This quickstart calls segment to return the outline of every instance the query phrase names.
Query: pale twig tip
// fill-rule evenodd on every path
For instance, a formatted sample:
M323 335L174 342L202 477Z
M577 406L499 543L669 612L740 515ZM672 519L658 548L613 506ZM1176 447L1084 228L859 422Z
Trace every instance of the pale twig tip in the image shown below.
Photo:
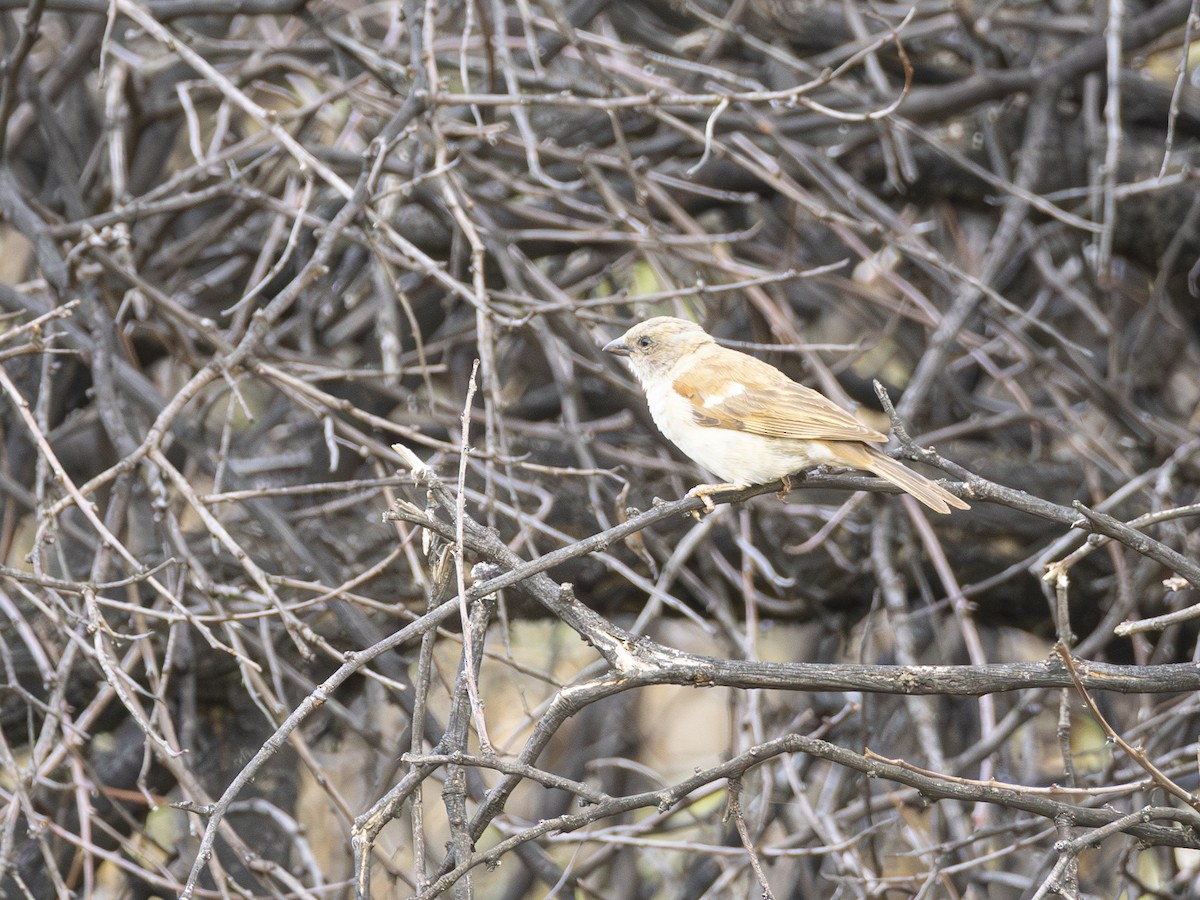
M427 464L423 461L407 446L399 443L391 444L391 449L399 455L404 465L410 470L417 481L422 481L431 473Z

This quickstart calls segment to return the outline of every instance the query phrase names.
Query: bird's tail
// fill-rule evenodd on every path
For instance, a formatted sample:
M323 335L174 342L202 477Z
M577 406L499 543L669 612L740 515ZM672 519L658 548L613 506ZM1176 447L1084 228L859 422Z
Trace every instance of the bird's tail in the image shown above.
M898 487L938 513L950 514L950 507L969 509L969 505L937 484L917 473L872 446L845 444L838 447L843 451L854 449L853 458L845 458L846 464L871 472ZM839 456L847 457L852 454L839 453Z

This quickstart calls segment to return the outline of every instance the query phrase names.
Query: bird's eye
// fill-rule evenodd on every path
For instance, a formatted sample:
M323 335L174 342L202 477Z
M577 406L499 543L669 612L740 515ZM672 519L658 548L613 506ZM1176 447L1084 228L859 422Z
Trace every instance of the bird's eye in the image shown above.
M653 344L652 340L648 337L642 336L644 337L639 338L637 342L638 347L642 349L647 349Z

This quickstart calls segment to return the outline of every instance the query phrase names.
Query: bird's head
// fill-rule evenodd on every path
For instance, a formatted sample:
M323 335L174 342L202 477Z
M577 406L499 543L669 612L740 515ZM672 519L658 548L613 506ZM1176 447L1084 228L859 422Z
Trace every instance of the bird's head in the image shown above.
M605 351L628 359L635 374L643 384L658 377L665 376L679 359L706 344L714 344L714 339L695 323L681 319L666 316L652 318L633 326L623 335L603 346Z

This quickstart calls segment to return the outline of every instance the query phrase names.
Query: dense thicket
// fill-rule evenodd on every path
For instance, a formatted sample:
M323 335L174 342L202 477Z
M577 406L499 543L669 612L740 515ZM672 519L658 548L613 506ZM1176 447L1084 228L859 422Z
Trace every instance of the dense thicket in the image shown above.
M1192 2L873 4L781 0L381 2L34 0L6 5L0 91L1 555L2 886L6 896L374 896L603 897L1192 895L1198 888L1196 597L1200 198L1193 175L1200 107L1191 72ZM684 315L908 439L893 448L972 502L944 519L854 473L813 472L781 503L768 486L696 520L683 493L705 477L657 435L629 373L599 349L637 318ZM890 422L872 381L897 405Z

